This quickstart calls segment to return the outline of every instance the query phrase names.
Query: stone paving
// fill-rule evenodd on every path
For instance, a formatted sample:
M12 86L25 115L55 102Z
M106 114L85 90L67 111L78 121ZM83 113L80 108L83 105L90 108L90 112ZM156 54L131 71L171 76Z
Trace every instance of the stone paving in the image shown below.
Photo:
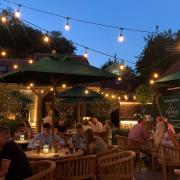
M141 163L141 166L140 167L136 167L135 170L135 180L163 180L162 174L162 170L161 167L157 168L156 170L152 171L151 166L152 165L146 165ZM173 171L173 169L169 170L172 172L169 175L168 180L178 180L178 179L174 174ZM179 179L179 180L180 180L180 177Z

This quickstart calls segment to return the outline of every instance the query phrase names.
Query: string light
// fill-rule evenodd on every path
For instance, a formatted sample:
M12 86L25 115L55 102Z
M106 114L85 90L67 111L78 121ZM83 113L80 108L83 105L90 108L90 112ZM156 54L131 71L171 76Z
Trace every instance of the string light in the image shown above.
M21 17L20 8L20 4L17 11L16 10L14 14L15 18L19 18L18 19Z
M27 86L28 91L31 87L29 86Z
M119 96L118 99L119 100L122 98Z
M117 79L118 81L122 81L122 77L118 77Z
M128 96L126 95L124 95L125 100L128 100Z
M123 28L120 28L120 32L121 30L119 37L118 35L118 40L119 42L123 42L125 39L123 33Z
M49 37L46 35L44 35L43 40L46 44L47 43L49 42Z
M31 59L29 59L28 62L29 64L33 64L34 61Z
M101 92L102 96L104 93L105 92Z
M87 90L85 90L85 94L88 94L90 92Z
M111 99L115 99L115 95L110 96L113 98Z
M154 80L151 79L149 82L152 86L154 84Z
M14 64L13 68L16 69L18 69L18 65L16 64Z
M35 85L32 83L30 83L30 87L33 87Z
M109 97L109 94L108 93L104 96Z
M125 68L124 64L122 64L124 63L120 64L119 68L121 69L119 70L124 70Z
M133 99L136 100L136 96L134 94Z
M41 94L45 93L44 92L44 90L41 90Z
M70 30L69 19L71 18L67 17L66 19L66 23L64 27L66 31L69 31Z
M53 89L51 86L50 91L54 91L54 87Z
M2 51L1 52L1 56L4 57L7 55L6 51L4 50Z
M87 58L88 58L87 48L85 48L84 57Z
M66 84L62 84L62 88L66 88Z
M113 58L114 58L114 55L111 55L104 52L93 49L89 47L83 45L76 42L72 41L72 43L79 46L84 48L88 48L88 50L90 50L94 52L108 57ZM36 25L33 23L24 19L21 19L22 21L35 27L43 31L47 31L46 32L48 31L43 28L37 25ZM121 61L133 64L135 64L135 62L130 61L126 60L116 57L116 59Z
M157 31L150 31L137 29L131 28L120 27L106 24L99 23L91 21L87 21L82 19L79 19L68 16L68 18L74 21L78 22L85 23L93 25L98 26L114 29L122 29L128 31L138 32L145 33L157 33ZM19 4L10 0L2 0L10 4L12 4L20 6L24 8L32 10L38 12L45 14L52 15L50 16L55 16L59 18L67 19L67 17L62 15L47 11L46 11L39 9L28 6L27 5Z
M156 80L159 76L159 74L158 73L154 73L153 76Z
M4 16L2 16L1 19L2 23L6 23L7 22L7 18Z

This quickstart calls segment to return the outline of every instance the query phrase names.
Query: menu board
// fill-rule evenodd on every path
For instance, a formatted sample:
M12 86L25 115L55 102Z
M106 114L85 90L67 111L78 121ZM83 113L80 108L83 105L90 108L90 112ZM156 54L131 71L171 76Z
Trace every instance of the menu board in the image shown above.
M180 127L180 93L179 95L175 95L163 96L159 97L158 102L159 108L161 115L162 116L163 116L167 117L168 121L174 124L175 126Z

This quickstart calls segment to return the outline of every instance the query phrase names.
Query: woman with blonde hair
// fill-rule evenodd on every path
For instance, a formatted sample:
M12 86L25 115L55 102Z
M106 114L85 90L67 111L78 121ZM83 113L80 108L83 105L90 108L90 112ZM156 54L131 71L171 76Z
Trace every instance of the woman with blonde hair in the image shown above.
M156 129L154 135L154 143L156 147L159 147L160 143L161 145L162 140L164 137L167 131L167 124L164 122L159 122L158 124L157 122Z

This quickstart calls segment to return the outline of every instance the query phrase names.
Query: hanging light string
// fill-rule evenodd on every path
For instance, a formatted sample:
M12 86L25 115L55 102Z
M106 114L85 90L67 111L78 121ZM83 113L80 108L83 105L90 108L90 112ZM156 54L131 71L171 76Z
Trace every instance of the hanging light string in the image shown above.
M94 49L81 44L73 41L70 41L74 44L77 45L86 49L87 50L89 50L102 55L112 58L114 58L114 56L104 52L97 50ZM41 27L40 26L33 23L24 19L20 19L26 23L31 25L45 32L49 32L47 30ZM120 62L125 62L133 64L137 64L131 61L127 60L117 57L116 58L116 59L122 61ZM60 38L65 38L63 36Z
M70 20L83 23L99 26L113 29L118 29L118 30L122 29L128 31L144 33L157 33L156 31L152 31L144 30L133 28L129 28L116 26L100 23L95 22L86 20L84 20L72 17L66 16L65 16L51 12L39 9L25 5L10 1L11 0L3 0L3 1L11 4L16 5L19 7L25 8L28 9L42 13L58 17L58 18L65 19L69 21Z

